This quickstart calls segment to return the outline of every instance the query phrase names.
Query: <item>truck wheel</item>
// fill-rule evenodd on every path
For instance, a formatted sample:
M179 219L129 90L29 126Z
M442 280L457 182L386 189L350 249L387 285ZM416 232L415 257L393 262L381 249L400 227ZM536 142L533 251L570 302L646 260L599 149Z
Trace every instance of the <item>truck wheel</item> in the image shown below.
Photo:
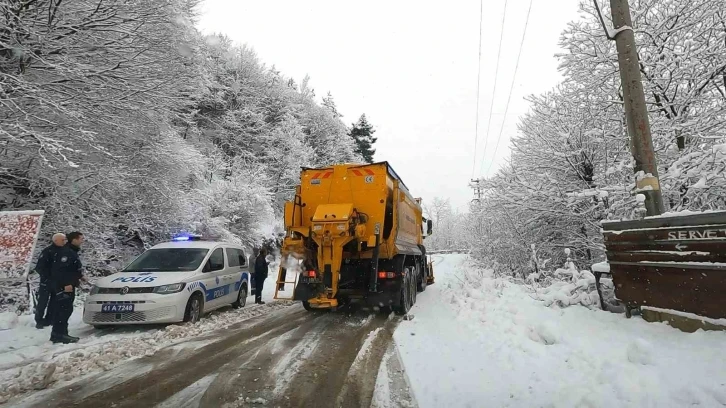
M194 293L190 298L187 304L185 313L184 318L184 322L197 323L200 319L202 314L203 306L202 296L198 293Z
M403 315L407 314L411 307L411 278L407 274L403 282L400 294L400 298L399 305L393 306L394 313L398 315Z
M302 301L302 304L305 310L309 312L314 311L316 311L310 305L308 301Z
M411 293L412 299L411 306L415 305L415 304L417 300L417 276L413 275L412 274L411 289Z
M426 290L427 286L427 278L425 275L425 270L421 270L421 274L420 275L418 280L417 278L417 291L419 292L423 292Z

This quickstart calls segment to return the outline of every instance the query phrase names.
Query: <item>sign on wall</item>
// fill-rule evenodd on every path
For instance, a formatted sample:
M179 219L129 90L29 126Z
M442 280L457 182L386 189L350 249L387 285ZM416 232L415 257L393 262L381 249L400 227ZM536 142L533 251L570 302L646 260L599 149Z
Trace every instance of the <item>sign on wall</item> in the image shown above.
M37 211L0 211L0 279L13 278L19 278L26 274L29 270L33 254L40 230L44 211L41 210Z

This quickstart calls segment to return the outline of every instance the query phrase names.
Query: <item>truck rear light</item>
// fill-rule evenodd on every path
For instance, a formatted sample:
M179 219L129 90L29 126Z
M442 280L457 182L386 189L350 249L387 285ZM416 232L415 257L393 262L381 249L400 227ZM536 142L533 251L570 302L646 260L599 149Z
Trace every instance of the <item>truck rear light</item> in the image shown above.
M308 273L308 277L315 278L316 276L316 272L313 270L311 270L306 273Z
M393 272L378 272L378 278L381 279L390 279L395 278L395 273Z

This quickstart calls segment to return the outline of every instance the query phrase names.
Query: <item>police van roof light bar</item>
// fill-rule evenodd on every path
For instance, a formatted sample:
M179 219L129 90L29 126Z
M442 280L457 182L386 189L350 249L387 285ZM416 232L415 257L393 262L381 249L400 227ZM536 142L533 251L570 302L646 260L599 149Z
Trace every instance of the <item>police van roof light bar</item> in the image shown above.
M175 236L171 239L174 241L180 242L187 241L194 241L201 240L201 236L200 235L186 234L182 234L180 235Z

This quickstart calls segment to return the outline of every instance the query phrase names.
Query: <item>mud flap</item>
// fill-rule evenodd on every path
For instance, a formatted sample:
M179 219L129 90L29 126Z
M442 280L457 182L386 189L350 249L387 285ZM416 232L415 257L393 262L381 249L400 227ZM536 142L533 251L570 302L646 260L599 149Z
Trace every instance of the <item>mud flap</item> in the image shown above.
M318 296L321 292L321 284L317 284L301 283L302 277L302 273L298 282L299 283L295 286L295 290L293 296L293 301L307 301Z

